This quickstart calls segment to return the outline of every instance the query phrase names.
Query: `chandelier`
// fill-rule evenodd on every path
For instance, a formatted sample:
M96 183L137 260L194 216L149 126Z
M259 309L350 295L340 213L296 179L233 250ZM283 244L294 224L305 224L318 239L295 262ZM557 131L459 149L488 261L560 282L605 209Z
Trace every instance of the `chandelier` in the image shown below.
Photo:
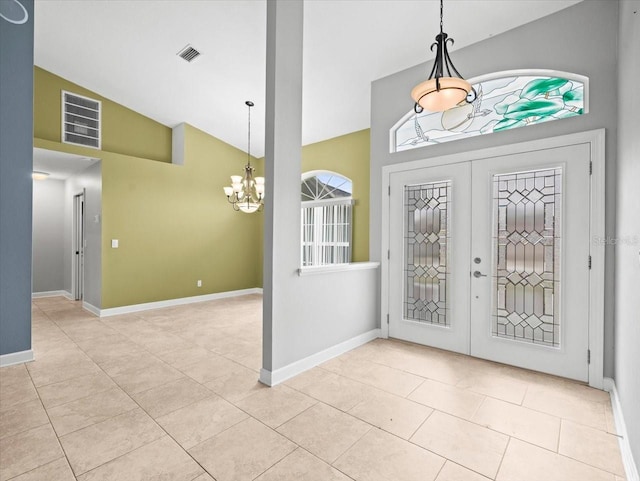
M415 102L414 109L416 113L420 113L424 110L435 112L441 112L454 107L463 101L472 102L476 99L476 93L471 84L462 78L450 58L447 46L448 42L454 43L453 38L449 38L447 34L443 32L443 0L440 0L440 32L435 38L436 42L431 45L431 51L436 50L436 57L428 79L412 89L411 96Z
M231 176L231 186L222 187L228 200L233 206L234 210L246 213L253 213L261 210L264 204L265 182L264 177L253 177L254 169L251 165L250 144L251 146L251 108L255 104L251 101L244 102L248 107L248 137L247 162L245 169L244 177L240 175L235 175Z

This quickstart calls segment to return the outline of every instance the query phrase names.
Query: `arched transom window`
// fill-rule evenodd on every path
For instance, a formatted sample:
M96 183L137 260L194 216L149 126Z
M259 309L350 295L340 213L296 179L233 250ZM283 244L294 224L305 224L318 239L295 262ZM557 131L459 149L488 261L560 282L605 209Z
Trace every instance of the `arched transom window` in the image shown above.
M398 152L465 138L547 122L582 115L588 112L588 78L582 75L546 70L518 70L514 71L492 73L469 80L477 92L477 98L471 103L463 103L444 112L429 112L425 110L418 115L412 110L403 116L390 130L390 152Z
M312 171L303 174L301 181L301 261L303 267L308 266L349 263L351 259L352 209L352 181L346 177L330 171Z

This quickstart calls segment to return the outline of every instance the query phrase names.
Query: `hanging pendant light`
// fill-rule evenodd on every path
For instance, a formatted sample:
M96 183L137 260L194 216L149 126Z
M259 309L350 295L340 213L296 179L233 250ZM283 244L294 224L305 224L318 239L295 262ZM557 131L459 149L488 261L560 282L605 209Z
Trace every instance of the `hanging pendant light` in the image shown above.
M450 58L447 47L447 42L454 43L453 38L449 38L447 34L443 32L443 0L440 0L440 32L435 38L436 42L431 45L431 51L436 50L436 57L428 79L413 88L411 95L415 102L414 109L416 113L420 113L424 110L439 112L452 108L464 101L471 102L475 99L476 93L471 84L462 78Z
M244 176L240 175L231 176L231 186L222 187L228 200L233 206L234 210L249 213L260 211L264 205L265 181L264 177L253 177L253 173L255 169L251 166L251 156L250 152L251 138L251 108L255 104L251 101L244 102L248 107L248 146L247 153L248 159L245 168Z

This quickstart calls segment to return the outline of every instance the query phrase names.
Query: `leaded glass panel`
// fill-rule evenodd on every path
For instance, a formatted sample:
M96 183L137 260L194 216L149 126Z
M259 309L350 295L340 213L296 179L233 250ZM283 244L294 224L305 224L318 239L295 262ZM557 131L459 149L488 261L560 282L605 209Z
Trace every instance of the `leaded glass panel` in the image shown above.
M405 232L404 266L404 319L446 326L450 325L449 307L447 299L447 287L449 259L449 218L451 199L451 181L443 181L405 187L404 196Z
M417 115L413 110L404 115L391 130L390 152L398 152L451 141L583 115L587 113L588 101L588 78L579 75L567 73L561 75L547 71L531 70L514 73L498 72L470 80L477 94L471 104L464 101L455 107L442 112L432 112L425 110Z
M562 168L494 175L493 180L494 226L493 246L497 261L493 272L494 294L494 307L492 330L494 336L556 347L560 346L560 320L559 300L561 224L560 219L562 196Z

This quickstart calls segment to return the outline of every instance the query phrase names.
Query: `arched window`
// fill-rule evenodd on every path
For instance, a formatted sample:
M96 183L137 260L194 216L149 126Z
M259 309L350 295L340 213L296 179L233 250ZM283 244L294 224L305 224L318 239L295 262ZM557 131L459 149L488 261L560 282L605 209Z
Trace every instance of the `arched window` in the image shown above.
M459 105L444 112L431 112L425 111L417 115L413 109L403 116L390 130L390 152L397 152L460 139L480 135L581 115L588 112L588 78L581 75L548 70L517 70L488 74L468 80L476 89L477 97L473 102Z
M303 174L301 181L301 261L303 267L308 266L349 263L351 259L352 189L352 183L350 179L330 171L312 171Z

